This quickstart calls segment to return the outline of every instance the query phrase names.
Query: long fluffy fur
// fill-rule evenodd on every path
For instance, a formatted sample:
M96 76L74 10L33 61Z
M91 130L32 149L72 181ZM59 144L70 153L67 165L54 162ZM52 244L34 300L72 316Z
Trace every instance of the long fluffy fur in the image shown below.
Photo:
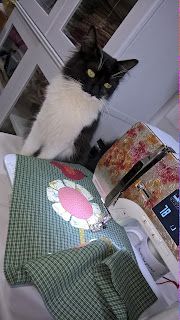
M52 81L48 87L46 97L41 109L26 140L22 150L22 154L27 155L32 155L47 159L56 159L84 164L86 163L90 149L90 142L98 124L100 114L104 101L110 98L117 87L121 78L125 75L126 72L135 66L139 62L135 59L122 61L118 61L103 51L98 46L96 32L95 28L91 27L87 35L83 38L81 47L68 61L62 70L62 73ZM88 74L88 70L94 73L93 78Z
M29 135L25 142L22 151L22 155L33 155L39 153L38 157L46 159L53 159L58 157L63 161L72 157L74 153L74 143L80 134L83 128L91 125L98 117L103 105L103 101L98 99L83 91L80 84L76 81L72 79L65 79L61 74L50 83L47 89L46 99L45 100Z

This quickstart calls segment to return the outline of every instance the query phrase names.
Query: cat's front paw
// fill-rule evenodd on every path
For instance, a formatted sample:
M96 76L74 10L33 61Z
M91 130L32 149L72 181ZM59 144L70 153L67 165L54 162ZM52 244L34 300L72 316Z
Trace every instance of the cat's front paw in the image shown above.
M29 148L28 148L24 145L21 150L20 153L20 155L27 156L33 156L34 152L34 150L33 150Z

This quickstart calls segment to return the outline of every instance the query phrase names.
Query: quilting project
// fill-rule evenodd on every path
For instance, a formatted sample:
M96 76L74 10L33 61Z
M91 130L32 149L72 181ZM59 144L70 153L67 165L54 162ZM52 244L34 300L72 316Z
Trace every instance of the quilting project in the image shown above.
M74 227L70 222L73 217L78 219L83 217L85 221L91 219L90 214L97 212L93 208L93 203L97 204L102 214L107 215L98 192L92 182L92 174L82 166L66 164L74 169L82 172L84 176L78 174L79 180L67 179L67 174L63 173L57 166L53 166L49 161L29 157L17 156L15 177L10 212L9 225L4 264L4 270L6 278L10 285L34 285L38 290L49 311L55 320L71 320L75 319L84 320L107 320L111 319L118 320L137 320L140 314L157 299L140 272L129 241L124 229L111 219L106 223L106 228L95 232L84 229L85 246L81 247L79 227ZM62 207L61 214L57 214L52 205L60 203L60 199L66 218L68 211L71 215L70 221L65 220L62 216ZM78 191L78 201L84 203L79 212L79 202L73 206ZM105 242L104 238L111 239Z

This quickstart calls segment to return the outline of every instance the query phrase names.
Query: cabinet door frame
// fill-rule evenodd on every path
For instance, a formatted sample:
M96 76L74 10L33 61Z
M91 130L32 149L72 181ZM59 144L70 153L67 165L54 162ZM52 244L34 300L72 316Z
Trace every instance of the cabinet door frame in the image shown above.
M134 6L118 28L117 29L112 36L105 46L104 50L115 58L119 58L128 47L132 41L134 41L138 34L154 13L159 7L164 0L139 0ZM70 51L72 51L75 47L69 39L63 32L63 28L75 11L81 1L79 0L66 1L66 2L61 10L56 17L54 22L48 32L46 37L49 42L64 62L67 59Z
M18 98L18 93L25 84L33 62L34 57L33 55L33 51L38 45L37 39L31 30L26 24L17 9L14 9L3 30L0 37L0 47L2 46L8 36L13 26L17 31L26 45L27 49L24 55L21 60L5 87L2 91L0 95L0 126L5 119L6 115L8 114Z
M34 36L29 28L19 15L14 12L9 21L6 27L6 31L2 39L1 44L3 43L6 37L11 29L12 25L17 29L22 38L27 40L29 40L25 42L30 44L25 54L21 60L7 84L3 90L0 96L0 127L6 118L12 110L21 94L32 75L37 66L41 69L48 81L50 81L54 76L58 74L60 67L56 64L43 46L39 42L35 37L34 41ZM24 37L26 34L27 38Z
M16 4L17 7L22 7L28 14L32 21L33 22L36 24L43 34L47 34L46 33L53 22L55 18L58 13L62 8L66 0L57 0L57 1L54 5L49 14L46 12L36 0L19 0Z
M27 51L26 52L34 45L32 44L37 45L38 43L37 39L36 37L26 24L23 18L16 8L15 8L12 13L10 17L6 23L3 29L0 34L0 47L1 47L8 36L9 33L13 25L22 38L27 47Z

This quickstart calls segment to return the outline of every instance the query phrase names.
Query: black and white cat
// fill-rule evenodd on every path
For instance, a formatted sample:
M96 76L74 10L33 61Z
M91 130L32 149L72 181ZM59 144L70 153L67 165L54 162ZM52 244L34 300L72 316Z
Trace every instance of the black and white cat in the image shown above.
M118 61L107 54L98 46L95 27L91 27L88 33L84 38L80 48L65 65L62 71L49 85L47 89L46 97L40 111L24 144L22 151L22 155L33 155L45 159L56 159L80 163L85 163L90 149L90 141L95 130L98 124L100 114L106 100L109 99L117 87L120 81L127 71L134 67L139 62L135 59L123 61Z

